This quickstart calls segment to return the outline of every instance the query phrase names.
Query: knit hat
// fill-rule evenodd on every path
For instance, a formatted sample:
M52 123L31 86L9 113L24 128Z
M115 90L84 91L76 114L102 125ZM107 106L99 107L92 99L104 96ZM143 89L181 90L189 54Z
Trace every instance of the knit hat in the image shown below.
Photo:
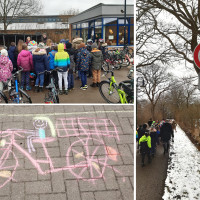
M6 56L8 56L8 51L4 49L1 50L1 55Z
M61 39L60 42L61 43L65 43L67 41L65 39Z
M38 48L43 49L45 48L45 44L41 42L40 44L39 42Z
M97 44L95 43L94 42L91 46L92 49L96 48L97 50Z
M79 46L79 50L81 48L86 48L85 44L83 43L82 42Z

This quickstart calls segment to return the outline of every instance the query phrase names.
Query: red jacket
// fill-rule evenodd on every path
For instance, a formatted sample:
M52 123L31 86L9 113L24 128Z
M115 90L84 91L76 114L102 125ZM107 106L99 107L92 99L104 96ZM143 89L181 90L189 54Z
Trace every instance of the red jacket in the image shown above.
M33 58L31 53L27 50L22 50L19 54L18 56L17 63L18 66L23 68L23 71L29 71L33 70Z

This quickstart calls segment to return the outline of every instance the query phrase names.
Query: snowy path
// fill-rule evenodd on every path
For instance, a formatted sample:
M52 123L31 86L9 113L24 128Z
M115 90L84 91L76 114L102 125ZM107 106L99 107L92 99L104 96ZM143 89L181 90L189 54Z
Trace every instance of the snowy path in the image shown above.
M183 131L178 125L175 133L174 144L170 148L169 164L167 173L167 177L165 183L165 191L163 197L164 200L180 199L183 200L193 200L200 199L200 153L197 149L192 143Z

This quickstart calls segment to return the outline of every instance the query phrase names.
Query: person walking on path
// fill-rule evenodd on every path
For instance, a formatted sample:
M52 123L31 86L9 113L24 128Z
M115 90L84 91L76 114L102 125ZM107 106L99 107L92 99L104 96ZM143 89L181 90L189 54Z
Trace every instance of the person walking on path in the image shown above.
M151 149L151 138L148 131L146 131L144 135L140 138L139 142L140 148L140 152L142 156L142 167L146 166L145 165L145 155L147 154L148 159L148 163L152 162L151 161L150 153Z
M93 78L93 83L89 86L94 87L98 87L101 81L100 78L101 80L101 68L103 60L103 55L101 51L97 49L97 44L95 43L90 47L92 47L91 56L91 63Z
M174 136L172 126L167 119L166 122L162 125L160 129L160 133L161 141L163 142L164 154L167 153L168 153L169 147L169 142L172 136L172 142L174 138Z
M91 56L84 43L82 43L79 45L80 51L77 56L77 60L76 64L80 71L82 85L81 85L80 89L85 90L88 88L87 83L87 73L89 69L89 67L91 64Z
M59 94L61 95L63 94L62 85L62 79L64 79L65 92L64 90L64 92L67 96L68 92L68 73L70 65L70 58L68 53L64 51L64 44L62 43L61 42L58 46L58 51L55 55L54 61L54 65L55 67L59 67L61 69L58 69L59 88Z
M31 90L30 83L30 72L33 68L33 59L32 54L28 51L28 47L27 47L26 43L23 43L22 47L22 51L20 52L18 56L17 63L18 67L21 67L23 70L21 74L21 89L25 88L24 87L24 83L26 86L26 90Z

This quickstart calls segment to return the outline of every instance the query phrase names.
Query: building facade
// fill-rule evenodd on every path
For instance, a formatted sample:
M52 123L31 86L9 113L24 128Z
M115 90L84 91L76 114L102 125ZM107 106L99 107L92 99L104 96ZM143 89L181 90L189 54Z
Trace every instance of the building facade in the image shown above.
M101 3L73 17L69 18L70 30L70 40L76 37L82 37L85 43L89 39L96 41L101 38L110 46L120 46L124 44L124 29L125 23L123 11L124 11L124 5L117 5L103 4ZM134 38L133 36L134 26L134 22L133 13L134 9L133 5L127 5L126 26L126 43L129 45L133 45Z

